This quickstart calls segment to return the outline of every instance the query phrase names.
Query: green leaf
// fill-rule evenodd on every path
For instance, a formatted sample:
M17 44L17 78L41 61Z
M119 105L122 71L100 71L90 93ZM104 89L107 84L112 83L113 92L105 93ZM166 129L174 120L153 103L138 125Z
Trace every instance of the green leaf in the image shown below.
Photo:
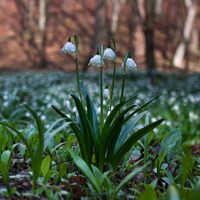
M26 105L25 105L26 107L30 112L36 121L37 126L39 133L39 142L38 146L36 150L35 157L34 155L35 162L33 162L33 190L37 189L36 188L36 185L38 177L40 176L41 170L41 166L43 154L44 142L44 136L43 127L41 121L41 120L33 110Z
M45 132L45 136L46 136L44 140L44 146L43 150L44 152L46 148L52 138L63 129L64 129L72 123L70 122L65 122L65 123L53 131L51 132L50 133L49 129ZM50 130L52 129L51 127Z
M181 198L177 188L173 185L169 185L167 195L167 200L181 200Z
M160 94L158 95L149 101L145 104L139 108L137 109L126 117L124 121L125 124L128 120L130 120L131 117L136 113L149 104L160 96L162 95Z
M93 137L95 149L96 159L96 163L98 166L99 144L100 136L100 132L97 116L95 108L91 99L83 84L83 83L80 79L80 86L83 93L84 97L86 101L87 109L87 115L90 122L91 126L93 130L92 133L93 131Z
M5 129L1 124L0 127L0 156L1 154L4 150L8 141L8 137L7 133Z
M74 154L74 153L71 149L67 148L67 150L70 154L78 168L82 171L98 192L100 192L100 189L95 178L94 177L94 176L92 172L84 160L80 157Z
M85 108L84 110L83 106L80 101L77 97L71 94L71 95L75 102L77 110L78 110L79 115L81 123L82 129L83 130L85 143L87 144L86 149L88 154L89 162L90 164L92 160L93 146L93 134L92 129L87 116L86 113Z
M141 113L138 115L133 119L129 122L127 124L122 130L119 137L118 138L115 148L115 154L118 151L125 139L128 134L131 134L135 125L147 112L146 110L145 112Z
M8 150L7 150L3 152L1 156L1 159L4 164L7 164L9 160L11 152Z
M29 144L21 132L20 132L16 129L11 126L11 125L1 122L0 123L1 124L16 132L18 136L22 139L26 146L28 151L30 154L32 161L33 162L34 157L32 151L32 150Z
M142 171L143 169L147 167L149 163L147 163L147 164L140 167L135 170L125 177L117 187L114 191L113 193L113 197L115 197L119 190L131 180L135 177L136 177L138 173Z
M51 161L51 159L50 155L49 155L45 157L41 165L41 169L43 177L45 177L47 174L48 173Z
M166 153L167 162L169 163L173 149L176 147L174 146L178 146L178 143L181 143L182 137L181 132L179 128L178 128L174 130L169 133L169 134L164 137L161 143L161 148L159 152L159 155L163 153L163 152L167 152Z
M136 142L147 133L152 130L161 123L162 123L163 119L161 119L157 121L144 127L133 134L132 134L116 153L114 156L114 157L112 161L112 166L114 170L116 170L118 165L125 154L125 153L129 151L129 150L133 145Z
M156 193L154 189L151 185L145 184L144 183L145 189L146 190L142 193L143 194L139 196L138 200L148 200L146 199L151 200L156 200L157 198L156 197Z
M89 159L86 146L85 140L83 136L83 134L80 129L78 125L76 125L78 124L74 122L62 112L54 106L52 104L53 109L62 117L68 122L71 122L70 125L71 128L75 134L79 144L81 151L82 157L86 162L87 163L89 164Z
M131 97L129 100L125 101L122 102L116 105L106 119L106 121L103 128L102 133L103 134L107 135L106 134L106 131L111 125L113 121L116 117L119 111L122 107L124 105L136 97L138 95ZM133 107L132 105L132 108L136 106L135 104ZM127 113L129 110L126 112Z
M191 172L193 171L193 167L195 163L195 161L189 149L188 149L182 145L181 146L184 153L183 163L182 166L181 181L181 188L183 189L184 186L186 182L187 178L187 177L190 173Z
M67 167L69 165L65 162L63 162L60 167L61 171L60 172L60 177L62 178L67 172Z
M151 185L154 190L156 186L158 181L158 178L157 178L151 182L150 185Z
M20 144L20 152L21 156L24 156L26 148L26 146L22 144Z
M8 199L11 200L12 199L11 196L11 190L9 182L9 177L8 170L6 164L7 163L4 163L0 158L0 171L3 177L3 179L7 188L8 194Z
M62 118L57 120L52 124L51 124L47 130L45 131L44 135L44 139L48 137L49 134L56 125L60 122L64 120L66 120Z

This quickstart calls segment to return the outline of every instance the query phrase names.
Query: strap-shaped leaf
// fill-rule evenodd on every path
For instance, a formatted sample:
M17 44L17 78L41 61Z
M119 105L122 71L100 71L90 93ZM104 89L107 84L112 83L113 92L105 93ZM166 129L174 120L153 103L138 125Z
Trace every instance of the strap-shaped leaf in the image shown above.
M57 120L52 124L51 124L47 130L45 131L44 135L44 139L48 137L49 134L56 125L60 122L66 119L62 118Z
M60 126L56 129L48 134L45 138L44 143L44 147L43 151L45 151L46 148L51 139L60 131L70 125L72 122L66 122Z
M92 128L93 128L96 140L99 141L100 135L100 131L98 122L97 117L96 110L92 101L89 94L88 93L84 86L82 81L80 79L80 83L81 89L83 93L84 97L86 100L87 108L87 112L91 113L88 115L91 116L92 113L92 117L90 117L89 118Z
M98 166L99 154L99 147L100 135L100 131L98 122L97 117L96 110L92 101L89 94L88 93L84 86L83 82L80 79L80 86L83 93L84 97L86 101L87 109L87 115L91 125L92 129L94 145L95 151L95 155L96 163Z
M147 163L147 164L140 167L135 170L125 177L121 182L116 188L113 193L113 197L115 197L120 189L125 185L136 176L137 176L137 174L143 170L145 168L146 168L149 163Z
M112 123L113 121L116 117L119 111L122 107L124 105L136 97L138 95L136 95L132 97L126 101L123 101L115 106L114 108L106 119L106 121L103 128L101 135L103 134L104 135L106 134L106 130L108 130L108 129ZM134 107L137 105L132 106Z
M120 117L118 122L118 124L116 120L117 126L114 127L114 131L112 131L109 133L110 137L110 140L108 141L108 145L107 149L108 147L106 161L107 166L106 164L106 170L107 170L109 166L108 166L110 163L113 157L114 153L115 146L119 135L121 131L123 124L124 117L122 116L121 120Z
M92 159L93 147L93 136L92 129L90 124L85 110L82 104L78 98L72 94L71 95L75 102L77 110L79 114L81 124L84 136L85 142L87 144L87 148L88 154L89 159Z
M133 144L136 142L147 133L154 129L157 126L161 123L162 123L163 119L161 119L153 123L148 125L134 133L133 135L128 138L126 142L125 142L114 156L113 160L112 161L112 166L115 172L117 169L118 165L125 154L125 153L129 151Z
M113 148L109 145L112 145L113 139L112 139L116 133L117 137L118 136L120 132L122 125L124 117L125 116L121 115L117 117L107 131L106 133L108 134L103 138L101 137L100 141L100 145L99 162L99 168L102 172L103 170L103 168L105 160L105 156L106 152L108 149L109 148ZM110 153L111 155L111 152Z
M94 108L93 104L89 98L88 94L86 97L87 107L88 108L87 113L88 118L92 127L92 133L94 145L95 151L95 155L96 165L98 165L99 153L99 145L100 137L100 133L97 117L96 112Z
M122 116L124 117L130 110L136 106L137 105L133 105L127 108L123 111L115 118L114 117L114 122L112 118L112 122L110 118L109 120L110 121L109 123L109 127L107 123L107 126L105 122L105 124L101 134L101 141L103 144L106 140L107 142L109 137L110 139L110 135L108 133L109 130L112 125L112 123L113 125L115 121L119 121L119 120ZM122 106L120 105L123 104L123 102L120 104L118 104L119 106L117 109L120 109L118 108ZM110 116L109 114L108 119ZM115 109L114 107L113 111ZM112 115L111 115L111 116L115 117ZM107 128L104 127L106 126Z
M147 112L148 111L143 112L136 116L136 117L126 124L125 128L124 126L121 132L119 137L118 138L115 148L115 152L117 152L124 141L125 137L129 134L131 134L133 129L135 125Z
M87 162L85 163L89 164L89 160L87 151L86 144L84 139L83 134L80 129L78 125L74 122L61 111L54 106L52 104L53 109L62 117L68 122L72 122L70 124L70 126L74 133L76 137L80 147L81 152L83 159Z
M78 168L82 171L92 184L95 188L98 191L96 192L100 192L100 189L94 176L90 168L89 167L82 158L74 154L74 153L71 149L67 148L67 150L70 154Z
M41 120L37 115L36 112L34 112L31 108L26 105L25 105L28 110L29 110L36 121L37 126L39 134L39 142L38 146L36 150L35 160L35 164L33 166L33 187L35 191L37 180L37 179L40 175L41 171L41 166L43 155L44 139L44 135L43 128Z
M160 94L158 95L149 101L145 104L139 108L135 110L135 111L128 115L124 121L125 124L128 120L130 120L131 117L136 113L149 104L156 99L162 95L163 94Z

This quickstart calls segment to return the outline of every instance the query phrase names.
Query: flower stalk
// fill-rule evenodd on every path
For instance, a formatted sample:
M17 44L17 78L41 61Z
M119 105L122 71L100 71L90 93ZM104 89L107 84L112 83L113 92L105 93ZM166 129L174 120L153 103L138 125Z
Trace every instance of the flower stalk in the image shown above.
M125 83L125 78L126 66L125 68L127 61L127 60L130 54L130 51L127 51L125 55L124 60L123 75L122 86L121 91L120 104L123 100L124 89Z
M81 103L83 103L83 99L81 90L80 85L79 73L78 66L78 47L79 43L77 35L76 34L73 36L74 38L76 50L76 71L77 77L78 89L81 101Z
M104 99L103 94L103 75L102 71L103 61L104 49L104 45L102 44L99 46L101 58L100 74L100 109L101 107L100 116L100 132L102 131L103 127L103 97Z
M112 38L111 42L113 43L115 55L114 62L113 76L111 90L110 99L109 110L111 110L112 102L113 93L114 89L115 78L116 68L116 44L114 38Z

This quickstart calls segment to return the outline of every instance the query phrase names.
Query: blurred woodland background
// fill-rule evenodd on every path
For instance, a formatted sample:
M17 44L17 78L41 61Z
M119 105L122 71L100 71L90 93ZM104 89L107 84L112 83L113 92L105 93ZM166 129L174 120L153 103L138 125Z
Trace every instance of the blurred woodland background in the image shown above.
M112 37L115 39L117 47L117 62L119 68L127 49L131 51L132 57L138 65L138 69L147 69L149 73L155 68L167 73L176 71L189 72L200 72L200 51L199 47L200 41L200 0L0 0L0 71L15 70L75 70L75 56L66 54L60 54L60 50L67 41L70 34L76 34L79 38L79 67L84 71L93 69L93 67L88 65L89 59L96 54L97 47L102 43L107 47L107 43Z

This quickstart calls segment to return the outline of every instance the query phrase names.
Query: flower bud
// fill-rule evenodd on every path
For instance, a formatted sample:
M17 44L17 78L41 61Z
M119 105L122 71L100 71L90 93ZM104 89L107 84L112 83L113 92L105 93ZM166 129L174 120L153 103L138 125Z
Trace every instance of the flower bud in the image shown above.
M109 92L110 91L106 88L103 93L105 99L108 99L110 95Z

